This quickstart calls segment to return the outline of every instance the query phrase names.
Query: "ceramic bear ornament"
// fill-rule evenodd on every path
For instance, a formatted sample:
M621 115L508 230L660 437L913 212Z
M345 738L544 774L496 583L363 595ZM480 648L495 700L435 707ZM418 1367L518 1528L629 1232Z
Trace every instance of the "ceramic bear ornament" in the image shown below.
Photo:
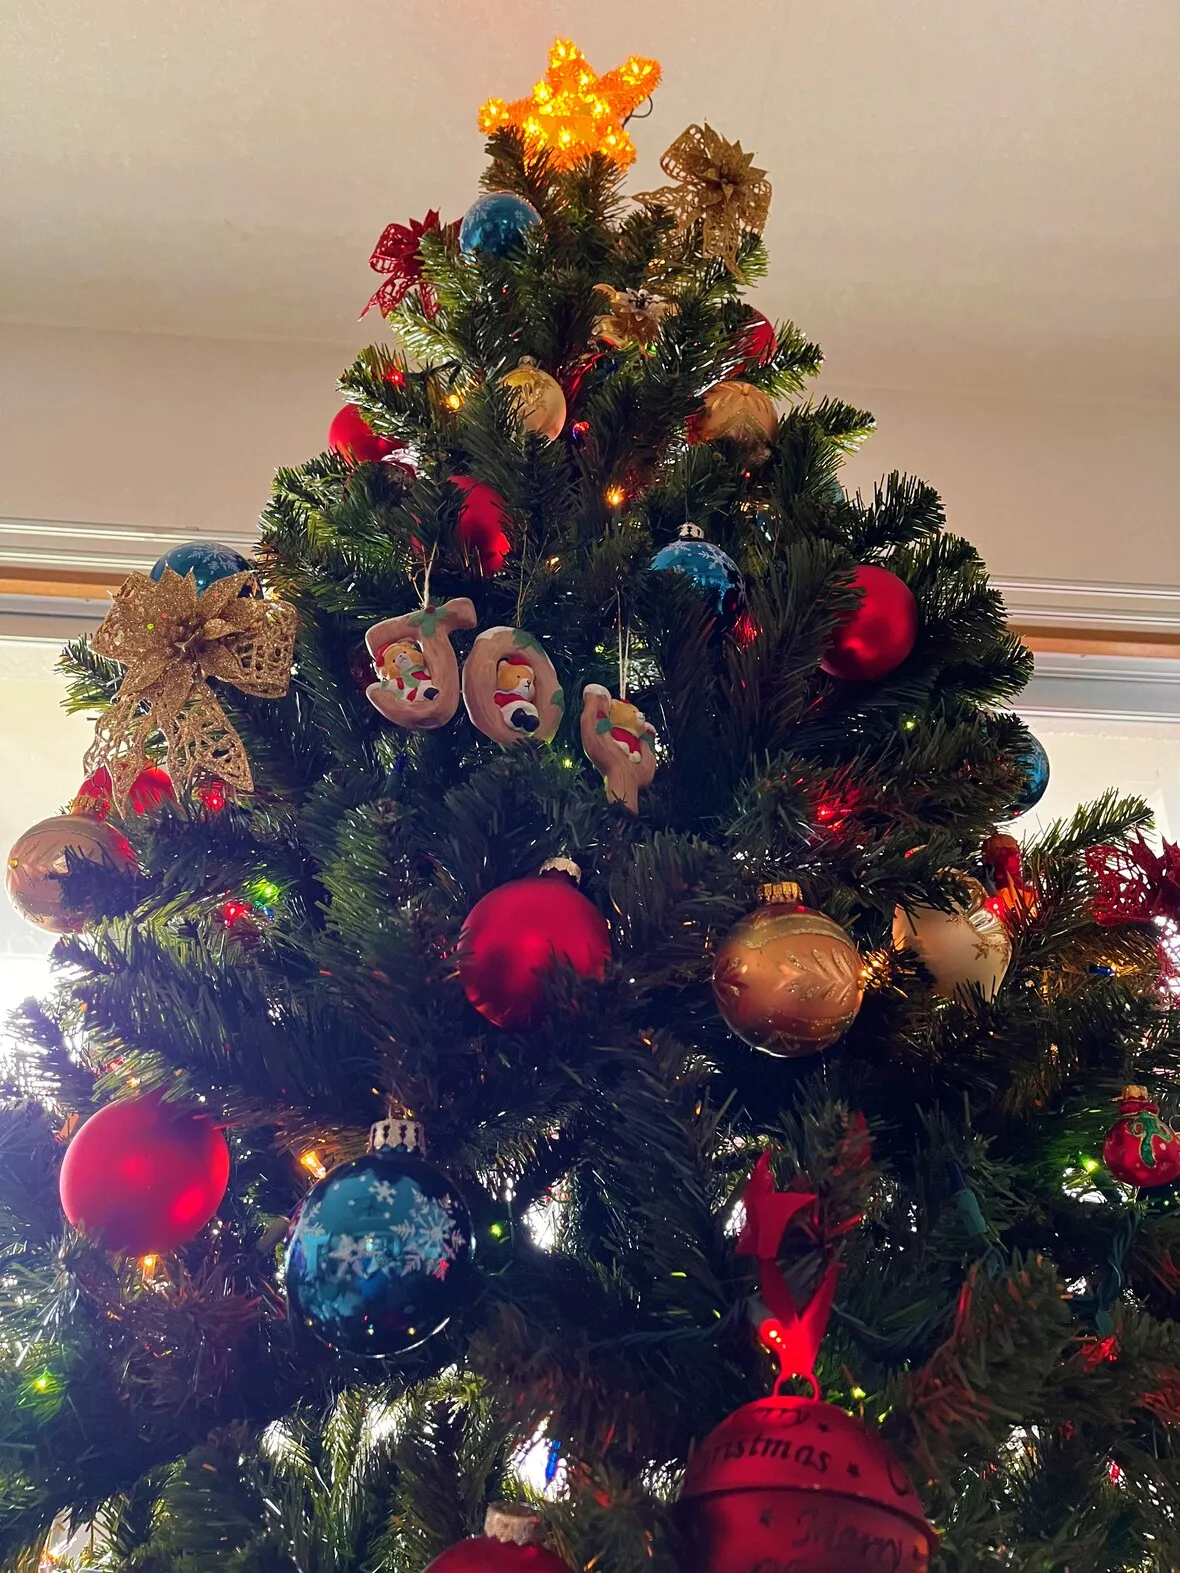
M524 630L499 625L479 633L462 669L462 698L469 717L479 731L506 748L529 738L545 744L553 739L564 712L564 697L554 666L538 640Z
M473 603L467 598L456 598L437 607L429 606L381 622L367 629L365 639L377 679L365 689L370 702L387 719L410 730L431 730L446 725L456 713L460 695L459 667L450 638L456 630L473 628L478 620Z
M604 777L608 800L623 803L630 812L638 814L638 790L649 786L656 770L655 729L635 706L622 699L615 700L603 685L588 684L584 687L580 729L584 752Z

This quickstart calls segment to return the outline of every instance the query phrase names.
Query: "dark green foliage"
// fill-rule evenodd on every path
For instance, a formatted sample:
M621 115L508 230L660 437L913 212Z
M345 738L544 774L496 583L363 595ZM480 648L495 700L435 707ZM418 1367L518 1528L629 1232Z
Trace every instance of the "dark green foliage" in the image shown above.
M1145 827L1145 805L1108 796L1025 849L1039 904L1015 924L1013 961L998 999L940 1000L916 959L888 948L895 906L950 902L1019 785L1025 728L1005 711L1031 670L974 548L947 531L936 493L896 474L865 500L839 488L840 461L872 428L868 413L804 395L820 352L785 323L772 361L745 374L788 404L767 452L683 440L702 391L736 370L743 306L733 276L654 205L625 211L616 173L600 161L560 176L508 134L493 139L488 185L522 192L545 219L511 258L461 259L450 231L422 243L437 315L410 296L395 323L414 363L375 347L341 378L373 427L408 444L417 472L320 456L278 475L263 525L262 576L301 613L295 681L281 702L222 695L251 752L258 792L218 813L193 797L127 825L142 872L131 884L71 871L70 889L99 919L60 947L62 990L26 1015L26 1039L0 1119L0 1559L10 1567L64 1509L97 1524L92 1566L149 1573L417 1573L450 1542L479 1529L488 1499L521 1492L521 1448L558 1444L569 1489L544 1505L555 1545L594 1573L669 1569L666 1509L691 1442L770 1380L750 1330L751 1262L734 1254L735 1211L756 1152L773 1145L780 1184L812 1190L846 1263L818 1376L830 1399L862 1411L907 1461L943 1534L941 1573L1164 1573L1180 1560L1172 1423L1180 1417L1180 1219L1167 1194L1135 1209L1094 1165L1115 1093L1132 1071L1164 1081L1178 1069L1176 1022L1157 1005L1153 932L1095 927L1085 851ZM473 1300L439 1337L388 1368L340 1359L288 1326L278 1285L278 1245L309 1180L299 1154L330 1164L355 1154L392 1097L426 1114L434 1153L471 1202L484 1270ZM64 1232L56 1202L57 1133L69 1115L156 1084L206 1101L228 1122L235 1172L217 1223L150 1277ZM367 702L355 673L365 627L429 597L470 596L482 626L521 625L543 641L565 685L565 718L553 746L499 750L460 715L436 732L397 730ZM823 1060L778 1061L746 1049L720 1022L710 988L712 949L769 880L788 878L851 931L873 967L860 1017ZM614 962L603 985L554 974L543 1027L501 1032L471 1010L455 980L455 941L473 902L556 854L576 857L586 893L610 919ZM913 654L879 683L844 686L818 668L859 562L886 563L914 589L922 628ZM630 693L658 729L662 760L636 819L608 803L577 737L582 685L617 685L624 628ZM691 584L647 565L687 518L735 558L747 579L753 639L723 639ZM598 283L655 289L678 304L651 352L607 351L591 337ZM503 574L482 579L455 536L462 500L452 474L488 482L506 501L513 551ZM527 353L562 380L570 404L568 432L551 445L520 433L500 377ZM75 707L108 704L120 676L81 643L65 653ZM816 1234L793 1230L782 1255L796 1294L810 1294L824 1265ZM746 237L740 263L751 281L766 268L760 240Z

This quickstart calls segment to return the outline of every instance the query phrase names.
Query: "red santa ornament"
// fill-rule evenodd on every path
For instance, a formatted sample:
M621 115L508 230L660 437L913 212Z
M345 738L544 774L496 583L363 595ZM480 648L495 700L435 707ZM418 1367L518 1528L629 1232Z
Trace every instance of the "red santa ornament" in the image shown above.
M1180 1135L1160 1118L1158 1104L1150 1100L1147 1088L1132 1085L1125 1088L1120 1101L1119 1117L1106 1136L1103 1147L1103 1159L1108 1170L1115 1179L1124 1184L1146 1189L1162 1187L1180 1179Z
M425 1573L572 1573L568 1563L539 1543L543 1532L540 1516L529 1508L505 1504L494 1504L488 1508L483 1534L459 1543L445 1551L429 1565Z
M814 1365L832 1303L838 1268L832 1260L807 1307L796 1306L777 1259L783 1232L795 1219L815 1221L816 1195L801 1191L776 1191L766 1153L755 1168L745 1194L746 1224L737 1249L758 1260L762 1296L774 1315L760 1329L765 1344L779 1357L781 1385L792 1374L810 1380L816 1397L806 1398L780 1393L744 1406L724 1420L691 1455L676 1515L682 1538L682 1573L750 1573L754 1569L790 1569L792 1573L879 1573L883 1567L926 1573L938 1542L907 1473L877 1434L848 1412L819 1400Z

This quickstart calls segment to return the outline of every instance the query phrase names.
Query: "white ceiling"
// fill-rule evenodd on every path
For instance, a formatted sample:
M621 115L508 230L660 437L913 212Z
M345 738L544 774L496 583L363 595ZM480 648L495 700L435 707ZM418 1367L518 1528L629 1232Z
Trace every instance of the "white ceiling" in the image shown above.
M210 336L360 341L356 318L373 281L366 260L381 226L436 206L456 217L473 197L483 157L473 117L485 96L527 92L556 33L574 36L600 71L632 52L656 55L666 70L651 119L631 127L642 150L633 189L656 183L658 155L689 121L704 118L757 153L776 189L768 234L775 267L758 300L818 336L850 381L898 386L1013 385L1070 398L1180 398L1180 7L1175 0L626 0L576 4L528 0L4 0L0 87L0 316L10 320Z

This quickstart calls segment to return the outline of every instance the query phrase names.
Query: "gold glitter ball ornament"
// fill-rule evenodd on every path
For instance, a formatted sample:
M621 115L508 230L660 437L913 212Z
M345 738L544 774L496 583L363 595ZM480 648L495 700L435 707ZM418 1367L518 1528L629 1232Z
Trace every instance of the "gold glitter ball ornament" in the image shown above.
M520 359L516 368L504 375L501 380L503 385L513 391L516 420L525 431L535 433L552 442L561 432L566 418L566 401L559 383L536 364L532 357L525 356Z
M800 905L796 885L764 886L762 905L739 921L718 948L713 971L713 991L720 1014L732 1031L751 1046L779 1057L797 1057L825 1050L847 1030L858 1013L863 995L862 959L845 930L825 915Z
M81 932L90 914L82 908L68 903L65 879L71 865L89 862L123 875L134 873L137 864L128 840L112 825L91 815L72 814L50 817L32 826L13 845L7 861L7 889L13 905L25 920L46 931L57 933Z
M892 930L894 947L914 953L933 978L935 991L945 998L969 1004L978 988L986 1000L995 999L1012 957L1011 939L1002 920L986 906L987 892L979 882L962 874L956 876L969 891L967 904L957 903L950 913L923 905L907 911L899 905L894 914Z
M763 390L742 381L730 380L715 385L704 394L700 411L689 419L687 433L690 442L697 443L727 439L751 448L765 450L768 442L778 431L778 416L773 401Z

